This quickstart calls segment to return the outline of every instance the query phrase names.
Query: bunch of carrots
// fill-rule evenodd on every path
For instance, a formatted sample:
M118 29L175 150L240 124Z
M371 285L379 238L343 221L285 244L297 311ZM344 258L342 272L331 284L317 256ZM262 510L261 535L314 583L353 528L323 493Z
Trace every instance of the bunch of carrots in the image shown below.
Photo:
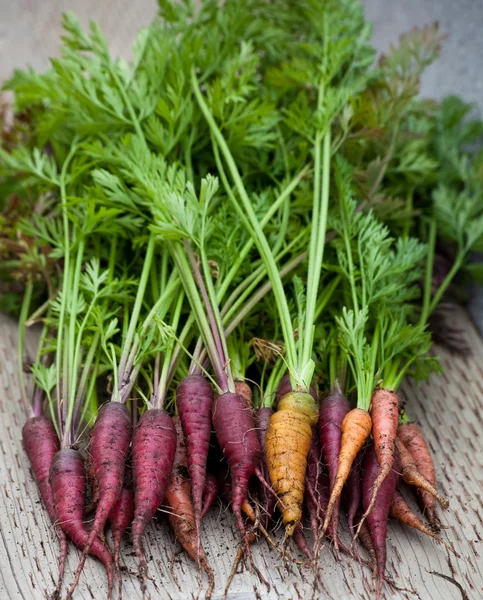
M137 559L141 590L147 597L148 565L142 539L157 511L165 509L177 540L207 579L206 598L214 591L214 573L202 546L202 520L218 498L232 509L241 549L262 581L267 581L252 557L251 546L260 535L285 557L291 539L317 572L330 540L337 557L341 551L359 560L356 539L366 548L379 599L385 579L387 521L391 516L455 550L439 536L438 506L449 508L437 489L435 464L421 430L410 418L398 393L404 379L422 380L442 369L430 348L437 335L459 350L458 332L444 316L468 267L470 252L483 244L481 158L466 149L481 133L480 123L462 121L468 109L455 97L438 104L418 99L418 81L425 67L437 57L442 37L434 26L412 31L375 66L369 28L357 0L301 1L294 12L290 1L208 0L195 10L189 2L159 1L159 17L136 38L131 63L112 58L105 37L94 22L86 32L73 15L65 15L62 52L45 74L18 70L4 86L14 94L13 119L4 128L0 150L0 189L4 230L0 239L1 268L12 285L0 291L19 317L19 375L26 418L21 439L59 543L59 577L53 596L72 598L89 555L105 566L109 599L122 587L121 540L128 530ZM42 330L29 386L24 373L25 329L40 321ZM82 552L72 581L63 582L69 540ZM410 510L399 484L413 485L422 506L421 518ZM349 549L339 540L339 513L345 513L353 542ZM275 531L278 521L283 523L282 540Z

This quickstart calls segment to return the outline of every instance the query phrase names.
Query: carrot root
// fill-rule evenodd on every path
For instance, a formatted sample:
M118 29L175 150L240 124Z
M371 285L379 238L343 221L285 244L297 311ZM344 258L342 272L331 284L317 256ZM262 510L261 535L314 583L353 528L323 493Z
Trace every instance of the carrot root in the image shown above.
M83 551L88 541L90 534L83 520L83 513L86 489L86 478L84 462L79 452L73 449L63 449L56 454L52 462L50 470L50 480L58 522L69 539ZM90 547L89 553L99 559L105 567L108 580L108 599L112 597L114 573L111 554L102 542L96 538ZM75 575L74 581L67 594L67 599L71 598L80 578L80 572Z
M459 557L458 553L454 549L451 545L446 542L425 525L411 510L402 496L396 489L391 507L391 517L419 531L443 545L456 556Z
M132 432L131 417L128 410L124 404L111 401L101 407L90 435L90 459L95 492L98 499L93 523L87 543L76 571L76 578L83 568L92 543L102 534L110 514L119 501L123 485L126 460L129 450Z
M311 446L312 432L311 426L317 422L318 414L316 405L310 394L299 392L290 392L280 400L278 409L270 419L266 436L266 460L270 478L273 488L279 499L278 503L282 513L282 518L288 536L292 535L302 516L302 508L307 461Z
M356 408L347 413L342 422L342 427L341 448L339 456L337 473L327 509L322 531L322 535L325 535L331 521L334 509L342 492L343 487L349 476L352 465L358 453L364 444L371 430L372 421L368 411Z
M434 463L429 448L419 427L414 423L405 423L399 425L398 432L398 436L405 446L411 455L417 469L434 488L436 488L436 475ZM425 490L417 488L418 496L426 517L434 530L439 532L441 525L436 510L436 504L435 497Z
M368 510L372 501L374 485L381 471L375 447L371 445L365 453L363 465L362 498L363 508L367 516L367 523L376 556L377 574L377 589L376 600L380 599L384 580L387 548L386 547L387 525L393 499L399 477L398 473L400 465L398 456L396 462L396 469L392 470L383 481L378 494L376 503L373 510ZM358 528L358 534L361 530L364 522L361 518Z
M331 493L334 486L338 469L338 463L341 446L341 428L343 420L350 410L350 405L346 398L337 390L332 390L330 394L321 402L319 413L319 434L322 451L328 470ZM334 540L336 544L339 513L340 495L334 506L332 519L333 519Z
M60 442L51 421L42 416L35 416L28 419L22 429L22 440L23 446L29 460L38 489L41 500L45 507L52 523L59 541L60 551L58 562L59 573L57 585L53 595L58 595L63 583L65 571L65 564L68 552L68 544L66 536L61 527L57 524L57 520L54 499L49 478L52 460L60 448Z
M209 585L205 598L209 600L214 588L214 574L209 564L204 550L199 541L196 529L195 513L191 499L190 483L185 474L187 470L187 462L186 449L179 417L172 417L177 436L177 443L172 472L168 482L164 502L171 510L168 516L168 520L177 540L191 559L204 570L208 578Z
M399 416L399 408L400 404L398 396L393 392L384 388L380 388L375 391L372 397L371 403L372 435L374 439L374 447L380 468L378 475L374 483L373 488L371 501L367 507L360 521L358 528L354 537L356 539L359 534L360 530L362 524L374 507L378 493L384 481L391 471L394 463L394 455Z
M440 495L438 491L434 487L417 469L414 461L410 453L400 439L396 439L396 444L401 457L402 471L402 475L403 479L408 485L412 485L431 494L445 510L449 508L449 503L447 499Z
M203 496L206 478L206 470L212 426L213 391L209 382L204 376L195 374L184 378L177 387L176 394L176 402L186 445L187 462L191 480L191 489L198 542L200 537L200 523L202 518Z
M132 446L132 453L135 509L132 530L133 545L138 561L139 576L141 584L141 591L145 596L147 577L147 566L142 542L146 527L155 514L164 497L174 458L176 447L176 432L172 421L168 414L162 409L150 409L142 415L133 433Z

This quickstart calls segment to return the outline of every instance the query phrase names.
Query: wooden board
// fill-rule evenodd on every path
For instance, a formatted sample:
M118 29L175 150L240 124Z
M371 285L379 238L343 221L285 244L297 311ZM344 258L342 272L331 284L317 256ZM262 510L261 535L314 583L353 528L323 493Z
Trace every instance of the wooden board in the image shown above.
M408 413L422 425L435 457L440 486L451 502L451 510L441 517L447 529L442 535L453 543L461 558L457 559L428 539L395 523L390 524L388 544L388 576L397 586L385 585L385 598L430 600L483 598L483 504L483 415L483 343L467 316L462 312L455 316L474 352L471 358L457 358L441 350L445 373L418 387L409 384L404 387ZM53 588L57 573L56 559L57 543L47 516L41 505L20 440L24 415L21 407L16 366L16 324L0 314L0 542L0 600L40 600ZM146 549L152 581L149 588L153 598L183 600L196 597L198 590L198 572L176 545L165 521L162 517L159 522L148 527ZM313 590L311 571L297 565L288 571L279 556L262 539L253 550L255 561L271 585L270 592L244 567L234 580L228 597L234 600L311 598ZM370 573L352 560L342 557L340 562L335 561L330 547L325 547L320 558L322 584L315 592L314 598L372 598ZM222 507L212 510L203 526L203 542L210 561L216 572L217 583L214 598L221 598L238 544L231 517ZM89 560L74 599L104 599L106 592L105 577L99 563ZM123 598L136 600L141 597L137 580L125 573L123 577ZM132 548L126 538L123 553L126 569L135 571ZM67 566L67 583L71 580L79 555L72 547ZM29 340L30 356L33 356L33 336Z

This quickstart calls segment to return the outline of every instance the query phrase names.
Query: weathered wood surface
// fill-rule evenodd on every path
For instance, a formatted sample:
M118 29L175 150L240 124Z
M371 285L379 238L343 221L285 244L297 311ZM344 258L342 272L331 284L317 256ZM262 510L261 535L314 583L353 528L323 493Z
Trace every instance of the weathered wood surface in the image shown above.
M433 600L483 598L483 449L483 343L467 316L462 313L455 315L474 351L472 358L456 358L441 350L445 373L418 388L407 384L404 389L408 413L421 424L434 454L441 488L451 501L451 510L441 516L447 528L443 534L452 543L462 558L457 559L428 539L395 523L390 525L388 545L388 575L398 587L385 586L385 598ZM52 589L57 573L56 559L57 545L51 526L39 500L20 441L24 415L21 408L16 367L16 324L0 315L0 535L0 600L40 600ZM152 580L150 588L153 598L183 600L196 596L198 588L197 571L176 545L162 517L158 523L149 527L146 548ZM312 591L311 571L295 565L291 574L263 540L253 550L255 560L272 585L269 593L246 568L234 578L229 599L273 599L310 598ZM353 561L343 557L339 563L334 560L330 548L324 548L321 560L322 586L315 594L315 598L370 598L370 575ZM221 508L212 510L203 527L204 546L216 573L217 584L215 598L220 598L236 552L237 540L231 518ZM99 564L90 559L74 599L98 600L105 597L105 577ZM124 573L123 597L128 599L140 599L137 579ZM135 561L127 538L123 555L127 569L135 571ZM76 550L71 549L67 569L68 583L79 556ZM30 357L34 353L30 337Z

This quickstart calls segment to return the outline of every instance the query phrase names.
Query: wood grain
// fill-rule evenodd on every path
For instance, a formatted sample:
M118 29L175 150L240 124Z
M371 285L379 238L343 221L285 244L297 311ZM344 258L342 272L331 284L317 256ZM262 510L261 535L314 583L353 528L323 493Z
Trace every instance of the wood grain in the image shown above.
M447 529L443 534L453 544L462 558L455 559L443 548L413 531L392 522L389 530L388 549L388 576L397 587L385 585L385 597L398 600L416 598L423 600L483 598L483 483L482 433L483 429L483 343L467 316L462 312L454 315L474 351L472 358L454 357L441 350L445 373L418 387L409 383L403 388L408 412L423 428L435 457L440 486L450 500L450 510L441 517ZM24 416L20 401L16 368L16 324L0 314L0 496L3 509L0 513L0 599L5 600L42 600L53 587L57 572L56 560L57 544L47 516L41 505L20 440ZM146 547L152 581L149 588L153 598L183 600L197 597L198 575L196 569L177 547L161 512L159 522L148 527ZM313 591L311 571L297 565L288 571L279 556L261 540L254 549L255 561L270 582L270 592L244 566L234 579L229 596L231 600L311 598ZM344 556L338 564L327 546L320 557L322 582L314 597L331 599L370 598L370 573ZM214 598L221 598L237 547L238 540L230 514L219 508L212 510L203 526L203 538L206 552L215 571L217 584ZM74 599L98 600L106 596L105 578L99 563L89 560ZM123 598L136 600L141 598L136 578L123 573ZM132 548L126 538L123 553L126 569L135 571ZM67 569L69 583L79 556L77 550L71 549ZM33 356L34 336L29 336L30 356Z

